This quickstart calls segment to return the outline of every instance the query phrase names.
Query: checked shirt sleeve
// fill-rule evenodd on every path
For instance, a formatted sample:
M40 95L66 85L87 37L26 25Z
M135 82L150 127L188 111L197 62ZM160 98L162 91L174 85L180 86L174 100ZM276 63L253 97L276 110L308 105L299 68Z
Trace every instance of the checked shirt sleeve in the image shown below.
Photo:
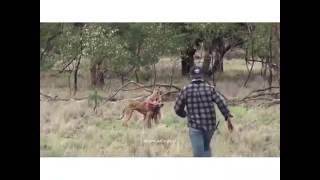
M183 88L177 96L175 104L174 109L177 115L184 118L185 116L186 118L186 113L184 109L186 104L186 88Z
M226 121L229 117L233 117L230 112L228 106L227 107L226 103L223 98L215 89L216 88L212 88L212 96L213 100L217 105L219 109L223 115Z

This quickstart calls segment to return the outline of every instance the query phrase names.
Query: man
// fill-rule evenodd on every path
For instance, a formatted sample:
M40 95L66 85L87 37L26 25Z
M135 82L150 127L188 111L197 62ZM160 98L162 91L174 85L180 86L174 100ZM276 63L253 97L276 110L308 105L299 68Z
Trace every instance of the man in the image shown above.
M232 116L227 106L220 95L216 91L214 87L206 83L203 78L203 73L201 67L194 66L191 70L191 75L192 79L191 83L185 86L178 95L176 101L174 108L177 115L183 118L187 116L188 120L189 134L192 146L193 151L193 155L197 157L211 157L210 141L216 129L216 118L215 114L214 103L218 106L228 124L228 128L231 133L233 128L231 121ZM186 107L187 112L183 109Z

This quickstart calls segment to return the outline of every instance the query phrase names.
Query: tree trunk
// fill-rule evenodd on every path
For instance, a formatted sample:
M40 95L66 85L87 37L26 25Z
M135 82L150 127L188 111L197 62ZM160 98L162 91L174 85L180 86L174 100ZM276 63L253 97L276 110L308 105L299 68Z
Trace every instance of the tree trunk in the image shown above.
M69 73L68 71L69 75L68 73L68 84L69 92L69 96L73 95L72 94L71 82L71 78L72 72Z
M212 41L212 46L216 48L214 48L215 54L215 59L214 63L212 67L212 71L213 73L218 72L223 72L223 58L225 54L232 46L230 45L227 47L225 47L225 43L222 36L220 36Z
M188 58L184 56L182 56L181 59L181 72L183 76L187 75L188 73L188 63L187 65L188 61Z
M153 86L155 89L156 79L157 81L156 67L154 62L153 65L154 77L153 82Z
M264 59L266 58L260 57L261 61L261 67L260 74L263 78L263 71L265 64Z
M104 87L105 83L104 82L104 72L102 68L102 63L99 64L95 67L97 67L96 72L97 73L96 76L97 80L96 78L96 87L100 89Z
M272 85L272 75L273 77L272 70L272 65L271 67L272 63L272 58L273 54L272 49L272 37L273 39L272 32L272 28L270 32L269 45L269 58L270 56L269 65L269 77L268 81L269 83L269 87L273 86Z
M215 59L214 63L212 67L212 72L223 72L223 58L225 53L224 52L220 52L218 50L215 54Z
M96 87L97 82L95 81L97 80L96 73L97 75L96 70L96 66L94 65L92 65L90 69L91 84L92 87Z
M171 90L173 82L173 78L175 67L176 69L176 64L175 60L171 60L173 61L172 69L171 70L170 81L169 85L170 83L170 87L169 90Z
M104 79L103 60L103 58L99 58L101 57L97 58L94 58L91 62L90 72L91 86L94 88L100 88L104 87L105 84Z
M204 74L209 76L210 75L209 68L211 61L211 57L209 53L205 53L204 57L203 66L202 64L203 72Z
M188 75L192 66L194 66L194 55L196 51L196 49L192 47L190 47L182 54L181 59L182 59L181 61L181 65L182 75Z
M79 67L81 59L81 53L77 62L74 74L74 91L73 95L76 95L77 89L78 91L77 80Z
M264 58L266 59L265 63L264 64L263 77L265 79L266 79L267 73L267 69L269 65L269 57Z
M136 82L139 83L138 69L136 68L134 72L135 74Z
M142 41L139 41L138 44L136 52L136 56L140 61L141 59L141 51ZM139 71L139 66L135 68L134 72L137 84L138 82L139 84L139 77L137 72Z
M121 84L124 85L124 75L123 74L119 75L121 76Z
M78 89L77 82L78 72L82 56L83 50L83 30L84 24L79 24L80 28L80 36L79 47L80 45L79 53L79 57L77 61L76 68L75 66L74 79L74 94L72 95L76 95L76 93Z

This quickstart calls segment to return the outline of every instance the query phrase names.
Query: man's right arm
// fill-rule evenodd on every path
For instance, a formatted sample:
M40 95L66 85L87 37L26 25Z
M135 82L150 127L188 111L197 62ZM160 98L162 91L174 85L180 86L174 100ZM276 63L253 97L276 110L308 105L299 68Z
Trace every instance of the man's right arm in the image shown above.
M187 88L183 88L178 95L176 99L175 105L174 107L175 113L179 116L183 118L187 115L184 109L185 107L186 95L186 91L185 89Z

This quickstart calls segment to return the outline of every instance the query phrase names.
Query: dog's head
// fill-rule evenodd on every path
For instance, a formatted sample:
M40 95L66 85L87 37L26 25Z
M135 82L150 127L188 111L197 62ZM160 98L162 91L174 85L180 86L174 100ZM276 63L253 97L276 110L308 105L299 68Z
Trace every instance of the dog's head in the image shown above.
M162 92L160 88L160 86L156 86L153 91L152 95L149 96L150 100L154 101L161 102L162 97L161 99L161 97L163 93Z
M162 108L164 105L162 102L161 103L153 104L151 104L152 108Z
M154 113L157 114L161 111L159 110L165 105L162 103L160 103L156 105L155 106L153 110Z
M161 96L163 93L160 87L161 86L156 86L153 91L153 94L156 95Z

